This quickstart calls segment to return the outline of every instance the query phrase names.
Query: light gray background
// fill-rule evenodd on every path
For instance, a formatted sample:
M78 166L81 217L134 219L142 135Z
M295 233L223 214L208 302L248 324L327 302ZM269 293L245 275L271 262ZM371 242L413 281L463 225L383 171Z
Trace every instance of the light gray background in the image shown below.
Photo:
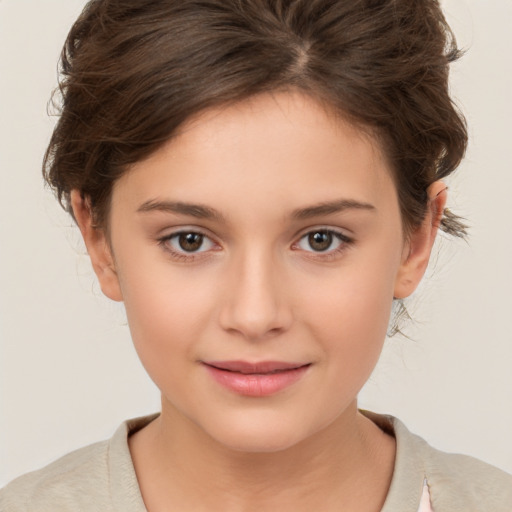
M55 120L45 114L50 91L56 84L56 62L66 34L85 2L81 0L0 0L0 486L20 474L41 466L72 449L110 436L122 420L159 409L158 394L135 356L121 308L102 298L75 228L43 187L39 166ZM441 449L471 454L512 472L512 337L510 325L512 314L512 235L511 94L512 2L508 0L444 0L443 5L461 44L470 50L462 62L453 67L453 93L469 119L471 141L468 155L456 178L450 181L450 206L468 217L472 226L469 244L442 239L434 265L421 287L411 308L417 324L408 330L415 340L391 339L374 374L361 395L360 406L397 415L413 430Z

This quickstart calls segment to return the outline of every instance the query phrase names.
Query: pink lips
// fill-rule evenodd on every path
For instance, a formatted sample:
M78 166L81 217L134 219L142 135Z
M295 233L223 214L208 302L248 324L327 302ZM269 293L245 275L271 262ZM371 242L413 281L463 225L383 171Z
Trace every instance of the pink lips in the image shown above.
M209 361L203 363L206 369L216 382L236 393L247 396L259 397L268 396L278 392L286 388L299 380L305 373L310 365L308 364L280 362L276 361L265 361L257 363L251 363L243 361Z

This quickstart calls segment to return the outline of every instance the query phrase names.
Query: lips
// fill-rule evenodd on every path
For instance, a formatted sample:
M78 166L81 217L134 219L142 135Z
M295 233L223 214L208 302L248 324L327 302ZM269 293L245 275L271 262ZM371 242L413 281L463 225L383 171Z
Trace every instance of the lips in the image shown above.
M243 361L209 361L203 363L210 376L219 384L230 391L244 396L261 397L272 395L292 386L304 376L311 364L282 362L278 361L266 361L255 363Z
M292 370L299 368L306 365L299 363L290 363L274 361L267 361L256 363L251 363L243 361L214 361L204 363L220 370L235 372L246 374L269 374Z

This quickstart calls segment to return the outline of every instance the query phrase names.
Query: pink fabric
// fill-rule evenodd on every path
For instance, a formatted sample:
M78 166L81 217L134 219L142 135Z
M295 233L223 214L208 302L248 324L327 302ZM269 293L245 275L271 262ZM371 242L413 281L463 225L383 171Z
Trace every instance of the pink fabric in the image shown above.
M423 491L418 512L434 512L431 505L430 499L430 495L428 485L426 479L424 483Z

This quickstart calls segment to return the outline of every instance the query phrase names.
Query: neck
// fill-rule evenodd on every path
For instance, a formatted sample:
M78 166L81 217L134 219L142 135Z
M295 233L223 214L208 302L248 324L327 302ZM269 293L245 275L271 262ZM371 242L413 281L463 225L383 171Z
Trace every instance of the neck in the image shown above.
M395 441L358 412L355 401L340 417L323 430L284 450L262 453L249 453L231 449L215 441L196 425L180 417L171 409L162 408L162 415L145 428L130 438L130 448L143 497L149 512L164 510L175 504L186 510L230 511L269 510L284 509L297 511L319 509L326 510L380 510L386 496L393 470Z

